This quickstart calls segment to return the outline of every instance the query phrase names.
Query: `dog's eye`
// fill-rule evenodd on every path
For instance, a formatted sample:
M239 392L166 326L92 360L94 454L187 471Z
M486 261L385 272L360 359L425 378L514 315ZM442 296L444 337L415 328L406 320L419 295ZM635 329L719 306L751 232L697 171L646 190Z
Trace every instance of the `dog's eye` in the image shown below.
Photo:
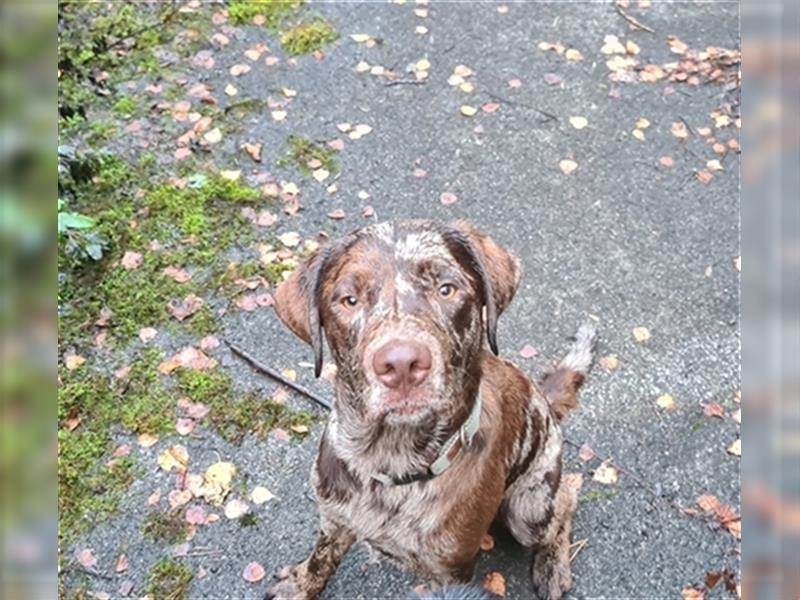
M344 306L348 307L352 307L356 306L358 302L358 298L356 296L350 295L349 296L345 296L341 301Z
M455 293L456 289L452 284L444 284L439 287L439 292L440 296L447 298L452 296Z

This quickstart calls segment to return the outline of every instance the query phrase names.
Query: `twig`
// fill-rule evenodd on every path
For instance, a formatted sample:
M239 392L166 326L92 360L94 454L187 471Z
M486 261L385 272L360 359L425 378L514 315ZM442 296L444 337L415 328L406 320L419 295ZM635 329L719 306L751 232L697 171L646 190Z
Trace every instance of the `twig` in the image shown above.
M255 369L265 374L302 395L314 401L323 407L329 410L332 408L330 402L298 384L291 381L276 371L258 361L233 343L227 340L223 340L233 353L247 362Z
M388 81L384 84L386 87L398 85L423 85L427 82L425 80L407 79L398 79L394 80Z
M643 24L633 17L627 14L622 8L619 4L615 3L615 8L619 15L623 17L627 21L634 27L654 34L655 30Z
M569 547L571 550L575 545L578 548L570 555L569 562L571 563L588 543L589 538L585 538L571 544Z
M491 98L505 104L512 106L517 106L533 110L546 117L546 122L552 120L559 121L558 117L554 114L548 112L539 108L525 103L513 101L507 98L498 95L491 92L487 92L487 95Z

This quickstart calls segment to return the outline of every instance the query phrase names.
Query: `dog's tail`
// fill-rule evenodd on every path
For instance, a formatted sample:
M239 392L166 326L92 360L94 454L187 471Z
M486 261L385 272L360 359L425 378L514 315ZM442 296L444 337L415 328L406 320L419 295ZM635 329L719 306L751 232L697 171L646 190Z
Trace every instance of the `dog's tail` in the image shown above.
M583 323L575 334L574 341L569 351L558 364L543 377L540 383L542 390L550 404L553 412L560 422L573 409L577 406L577 394L593 362L596 337L596 328L590 323Z

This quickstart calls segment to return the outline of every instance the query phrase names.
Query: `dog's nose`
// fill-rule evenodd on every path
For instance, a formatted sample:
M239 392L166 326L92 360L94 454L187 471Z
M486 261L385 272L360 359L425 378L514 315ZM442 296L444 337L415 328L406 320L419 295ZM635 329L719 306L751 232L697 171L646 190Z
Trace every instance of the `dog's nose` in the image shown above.
M419 343L408 340L391 340L382 346L373 357L373 369L379 381L391 389L417 386L424 382L430 371L432 364L431 353L427 347Z

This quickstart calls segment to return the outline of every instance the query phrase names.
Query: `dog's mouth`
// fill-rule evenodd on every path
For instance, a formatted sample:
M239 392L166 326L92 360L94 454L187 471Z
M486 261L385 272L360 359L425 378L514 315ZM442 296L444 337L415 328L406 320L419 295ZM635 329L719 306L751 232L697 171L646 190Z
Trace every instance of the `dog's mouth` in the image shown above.
M388 422L409 422L421 419L433 412L435 406L439 404L437 400L438 396L431 388L400 392L393 390L384 391L381 397L378 411L379 417Z

